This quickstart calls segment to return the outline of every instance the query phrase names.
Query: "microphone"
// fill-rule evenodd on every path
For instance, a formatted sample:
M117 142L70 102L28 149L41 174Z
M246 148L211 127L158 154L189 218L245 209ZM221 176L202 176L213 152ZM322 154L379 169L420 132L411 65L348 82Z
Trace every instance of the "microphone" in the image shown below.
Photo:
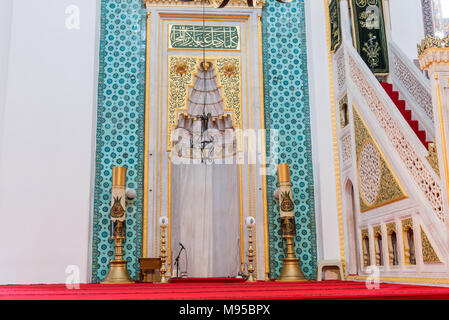
M179 242L179 246L180 245L182 249L186 249L185 248L182 243Z

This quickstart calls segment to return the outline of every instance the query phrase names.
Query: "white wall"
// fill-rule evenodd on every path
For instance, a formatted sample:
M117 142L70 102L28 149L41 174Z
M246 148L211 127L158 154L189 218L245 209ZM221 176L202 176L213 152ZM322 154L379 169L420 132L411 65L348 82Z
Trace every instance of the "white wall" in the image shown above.
M424 37L424 29L422 9L421 0L389 0L391 23L391 38L410 59L417 59L417 45Z
M332 128L330 92L326 31L325 9L323 0L306 0L306 13L309 79L311 115L312 145L314 171L316 215L318 250L318 259L325 259L329 260L340 259L337 202L333 144L332 139Z
M1 72L7 65L8 73L0 72L0 91L6 77L7 85L0 139L0 211L2 230L0 237L2 252L0 256L0 283L64 283L67 276L64 271L68 265L76 265L80 267L81 282L89 280L89 250L91 199L91 179L93 172L96 97L97 55L98 1L88 0L14 0L9 2L12 7L9 54L9 60L5 61L8 55L2 52L0 63ZM80 30L67 30L65 23L67 6L73 4L80 8ZM1 27L8 24L3 18L3 0L0 12ZM0 44L3 52L4 35L0 33Z
M12 0L1 0L0 3L0 140L1 142L2 130L2 122L6 99L7 82L8 68L9 54L11 26L12 6Z

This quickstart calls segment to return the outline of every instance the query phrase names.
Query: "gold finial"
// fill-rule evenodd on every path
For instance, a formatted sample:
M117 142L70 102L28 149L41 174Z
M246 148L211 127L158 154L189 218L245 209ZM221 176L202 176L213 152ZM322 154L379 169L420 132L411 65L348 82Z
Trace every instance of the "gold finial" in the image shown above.
M252 225L248 225L248 232L249 236L248 243L248 275L247 282L256 282L256 278L254 274L255 269L253 264L254 258L253 236L253 227Z
M200 65L202 69L206 72L207 72L211 65L211 63L209 62L202 61Z
M112 186L126 186L126 176L127 168L125 167L114 166L113 168L112 166Z
M169 278L166 274L168 270L167 262L167 258L166 237L166 231L167 225L163 225L159 228L161 228L161 234L160 238L161 243L160 254L161 261L160 276L160 283L167 283L169 282Z
M288 163L282 163L278 165L278 181L279 183L284 182L290 182L290 174L289 167Z

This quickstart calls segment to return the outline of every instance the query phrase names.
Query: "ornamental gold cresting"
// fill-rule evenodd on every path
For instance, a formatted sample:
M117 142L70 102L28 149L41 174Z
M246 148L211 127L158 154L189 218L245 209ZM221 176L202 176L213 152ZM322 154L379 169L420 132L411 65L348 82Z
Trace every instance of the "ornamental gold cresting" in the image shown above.
M303 281L307 280L301 270L299 258L295 258L294 247L294 238L296 237L295 216L294 204L292 198L292 185L290 181L290 176L289 165L285 163L278 164L279 203L279 207L281 223L281 230L282 236L286 241L286 258L284 258L280 275L277 281Z
M111 206L110 215L112 228L111 235L112 239L114 239L115 249L114 259L110 261L109 271L106 277L102 283L106 284L113 283L131 283L133 282L129 275L127 268L127 261L123 259L123 246L126 236L126 177L127 167L112 167L112 179L111 202Z

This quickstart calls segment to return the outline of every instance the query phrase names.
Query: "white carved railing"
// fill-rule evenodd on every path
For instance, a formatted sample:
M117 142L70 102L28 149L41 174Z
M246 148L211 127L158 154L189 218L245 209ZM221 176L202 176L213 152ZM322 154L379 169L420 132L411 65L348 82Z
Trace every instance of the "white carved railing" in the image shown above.
M434 125L432 101L430 84L428 80L394 42L389 42L390 68L391 79L393 84L394 90L399 91L402 97L407 103L407 108L411 110L415 120L418 120L427 134L428 140L432 140L434 136Z
M394 150L396 150L405 167L413 179L429 205L440 221L445 222L445 216L442 197L442 190L440 180L426 160L427 151L408 124L380 84L361 58L355 49L350 45L343 43L344 49L344 53L347 57L346 62L346 85L348 89L356 90L357 94L365 100L365 104L357 106L362 110L368 109L384 132Z

